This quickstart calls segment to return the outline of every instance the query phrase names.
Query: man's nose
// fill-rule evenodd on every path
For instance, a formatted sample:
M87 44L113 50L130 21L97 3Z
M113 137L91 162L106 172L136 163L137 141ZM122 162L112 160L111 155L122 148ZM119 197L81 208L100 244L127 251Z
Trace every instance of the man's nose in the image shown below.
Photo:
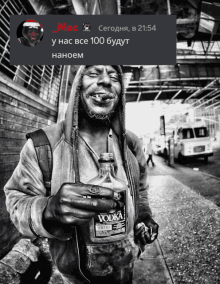
M110 78L108 73L107 72L103 72L103 74L100 74L99 79L97 83L99 85L111 86L112 85L111 78Z

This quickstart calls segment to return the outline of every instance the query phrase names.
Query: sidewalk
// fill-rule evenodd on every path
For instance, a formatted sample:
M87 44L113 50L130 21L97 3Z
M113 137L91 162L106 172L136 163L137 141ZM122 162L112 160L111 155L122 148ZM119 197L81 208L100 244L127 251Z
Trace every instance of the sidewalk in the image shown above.
M149 200L153 213L153 217L160 227L158 240L154 243L146 247L146 251L142 254L141 259L135 262L135 279L134 284L182 284L186 283L201 284L205 283L214 284L220 283L220 208L215 205L211 202L202 197L170 175L162 174L158 170L158 174L150 175L148 179L149 187ZM157 166L154 171L157 173Z

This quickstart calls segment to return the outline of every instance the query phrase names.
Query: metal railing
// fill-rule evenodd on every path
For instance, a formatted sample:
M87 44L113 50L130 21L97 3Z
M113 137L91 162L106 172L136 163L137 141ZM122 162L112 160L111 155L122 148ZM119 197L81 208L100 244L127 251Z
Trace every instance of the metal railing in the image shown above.
M220 55L220 48L219 51L210 51L207 53L204 51L196 51L192 49L193 50L189 50L177 49L177 56L192 56L190 57L197 56L208 56L219 57Z
M196 60L194 59L206 60L210 59L215 60L219 60L220 58L220 52L210 52L207 54L206 54L203 52L197 52L193 54L183 54L177 53L177 60L180 59L187 59L194 60L192 59Z
M10 15L30 14L30 11L27 10L21 2L20 0L6 0L4 4L0 4L0 71L5 74L15 82L20 85L24 87L36 95L40 97L53 105L57 105L58 101L61 78L62 70L62 65L10 65Z

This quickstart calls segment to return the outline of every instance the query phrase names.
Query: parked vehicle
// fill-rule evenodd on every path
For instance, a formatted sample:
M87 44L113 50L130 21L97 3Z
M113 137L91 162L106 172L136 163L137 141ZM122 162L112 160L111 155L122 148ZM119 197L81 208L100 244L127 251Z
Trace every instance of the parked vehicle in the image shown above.
M203 157L206 162L208 161L208 157L213 156L213 152L211 140L209 136L208 131L204 122L189 122L176 126L174 137L174 141L175 145L174 150L175 151L174 156L177 159L181 162L182 161L188 157L197 157L195 158Z

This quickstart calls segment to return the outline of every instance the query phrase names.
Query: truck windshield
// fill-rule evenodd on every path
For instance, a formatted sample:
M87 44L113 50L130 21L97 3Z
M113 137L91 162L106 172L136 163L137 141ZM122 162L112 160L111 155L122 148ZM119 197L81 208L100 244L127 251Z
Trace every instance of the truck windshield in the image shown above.
M194 128L196 137L199 138L204 137L208 137L207 128L205 127L197 127L199 128Z
M189 139L194 138L194 136L193 129L191 128L186 128L182 129L182 139Z

